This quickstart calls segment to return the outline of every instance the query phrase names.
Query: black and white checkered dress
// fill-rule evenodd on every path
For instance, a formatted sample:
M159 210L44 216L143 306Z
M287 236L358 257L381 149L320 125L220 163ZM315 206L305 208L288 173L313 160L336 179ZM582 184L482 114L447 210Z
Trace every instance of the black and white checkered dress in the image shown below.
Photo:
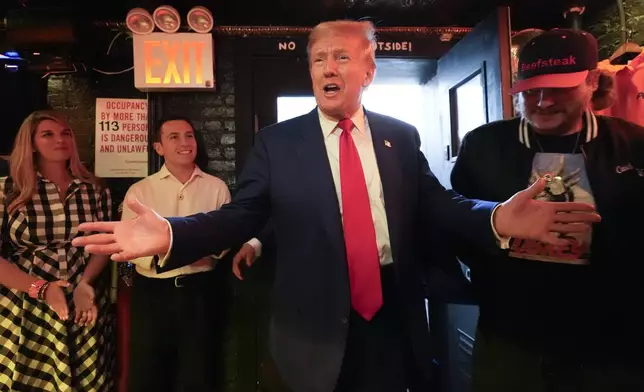
M114 367L114 328L109 296L109 273L104 273L94 283L99 316L94 326L78 327L72 320L61 321L46 303L31 298L26 294L0 286L0 391L92 391L101 392L111 390L113 382L112 372ZM93 185L76 179L70 186L65 200L60 200L56 185L39 176L36 193L30 202L12 214L7 214L5 191L12 188L11 178L0 178L0 217L2 224L2 238L10 244L8 258L21 269L36 277L51 281L66 280L73 284L68 290L68 301L71 317L74 313L72 290L79 281L90 256L82 250L72 246L70 241L78 235L77 226L84 221L109 220L111 215L111 197L107 187L100 190Z

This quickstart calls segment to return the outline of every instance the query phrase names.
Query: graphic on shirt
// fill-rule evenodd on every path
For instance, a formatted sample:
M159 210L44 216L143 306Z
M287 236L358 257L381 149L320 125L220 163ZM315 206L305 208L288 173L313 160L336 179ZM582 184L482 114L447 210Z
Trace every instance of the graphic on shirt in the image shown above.
M546 189L535 199L540 200L558 202L581 202L595 205L595 203L585 169L583 156L579 154L537 153L533 161L533 166L529 185L541 178L545 178L547 182ZM568 235L567 237L572 240L567 246L555 246L532 240L512 239L509 255L512 257L543 261L573 264L587 264L589 259L591 239L591 232Z

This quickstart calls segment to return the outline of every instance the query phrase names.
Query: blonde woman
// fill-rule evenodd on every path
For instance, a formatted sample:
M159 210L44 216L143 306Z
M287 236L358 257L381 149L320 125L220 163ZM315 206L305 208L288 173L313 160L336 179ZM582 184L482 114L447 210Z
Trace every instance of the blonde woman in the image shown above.
M108 315L109 297L107 275L101 273L109 260L106 256L89 255L71 245L71 240L78 235L78 225L83 222L111 219L111 201L108 189L100 187L96 178L81 164L71 128L60 114L52 111L37 111L25 119L18 133L10 159L10 176L0 178L0 214L3 256L0 262L0 390L57 391L109 391L112 383L112 327Z

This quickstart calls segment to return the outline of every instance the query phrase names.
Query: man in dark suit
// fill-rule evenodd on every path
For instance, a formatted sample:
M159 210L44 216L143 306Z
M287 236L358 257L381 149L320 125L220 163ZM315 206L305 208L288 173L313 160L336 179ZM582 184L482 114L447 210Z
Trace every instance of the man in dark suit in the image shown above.
M543 189L542 181L501 204L466 199L445 190L433 175L421 151L418 131L401 121L364 110L360 103L363 90L370 85L375 74L375 29L370 22L339 21L320 24L312 31L308 47L312 82L318 107L310 113L259 131L256 143L241 176L235 200L218 211L181 218L163 218L134 199L127 202L139 216L128 222L85 223L80 230L105 232L75 239L74 243L92 253L112 254L112 260L123 261L146 255L160 255L157 266L160 271L176 268L200 257L239 244L256 235L270 218L275 238L277 258L271 331L271 349L279 371L288 385L296 392L366 391L379 392L426 391L431 360L419 256L422 243L421 223L428 222L493 252L504 237L535 238L548 242L562 243L553 232L583 231L590 222L600 220L589 205L570 203L543 203L531 199Z

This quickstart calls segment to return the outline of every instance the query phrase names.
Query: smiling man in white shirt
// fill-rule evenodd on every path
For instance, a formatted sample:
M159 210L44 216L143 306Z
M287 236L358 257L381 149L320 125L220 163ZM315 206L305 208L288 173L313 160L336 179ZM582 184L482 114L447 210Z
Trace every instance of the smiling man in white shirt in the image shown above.
M212 374L217 354L213 348L217 342L213 330L216 326L214 299L214 291L216 284L214 270L217 260L224 254L204 257L186 266L158 274L151 257L144 257L130 261L136 266L132 296L130 352L128 383L130 392L183 390L190 391L216 390ZM128 191L128 195L134 195L140 201L153 206L162 216L186 216L219 208L230 201L231 196L227 185L220 179L202 171L196 163L201 151L192 125L188 120L180 118L164 119L155 135L154 149L165 161L163 167L157 172L132 185ZM122 220L130 219L135 215L124 203Z

